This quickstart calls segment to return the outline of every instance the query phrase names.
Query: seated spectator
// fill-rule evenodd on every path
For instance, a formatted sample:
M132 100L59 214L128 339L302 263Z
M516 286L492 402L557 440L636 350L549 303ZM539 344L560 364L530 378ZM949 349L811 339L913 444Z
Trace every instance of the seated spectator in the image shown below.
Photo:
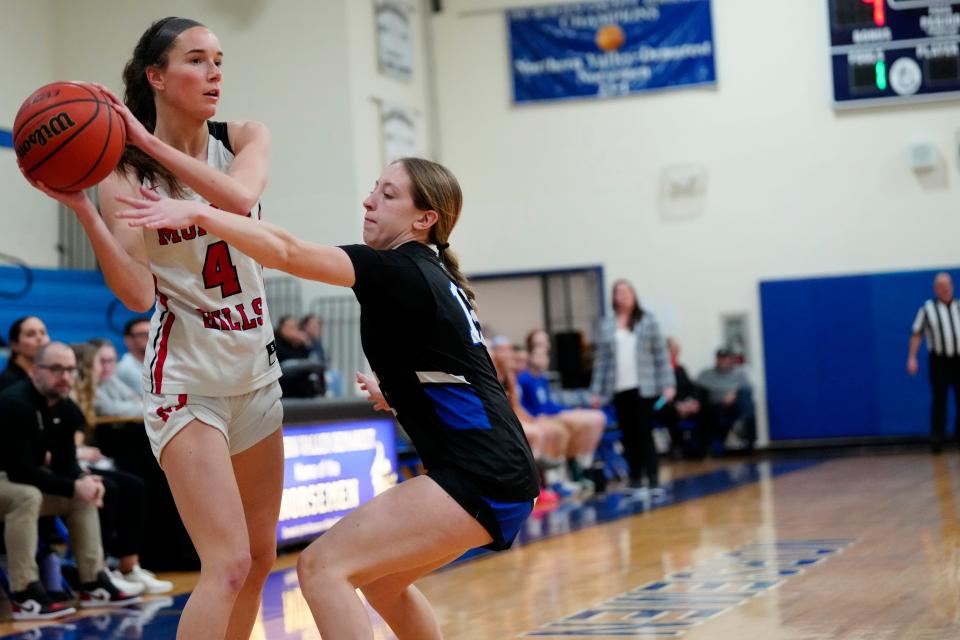
M521 345L519 345L514 347L515 368L518 373L528 369L529 361L529 350Z
M281 365L283 372L280 382L284 397L303 398L315 397L323 394L323 364L311 359L311 351L308 337L299 327L296 319L291 316L282 316L275 329L275 337L277 348L277 358Z
M716 359L714 368L705 370L698 376L697 383L705 389L706 395L703 411L704 431L715 452L720 452L733 425L742 420L747 448L752 449L755 430L755 413L751 385L746 375L740 368L735 366L735 356L728 348L721 348L716 351Z
M315 314L308 314L301 319L300 324L300 329L306 337L310 355L313 358L324 364L328 362L322 342L322 323L319 317Z
M543 474L544 483L551 493L564 496L572 495L578 488L574 486L564 485L565 476L562 471L569 443L569 434L561 422L545 416L538 418L533 417L525 410L520 402L516 378L519 363L509 339L504 336L497 336L491 342L491 355L498 378L506 393L512 408L519 420L533 452L535 459ZM556 497L542 491L541 496L549 501Z
M489 351L498 379L506 394L513 410L520 422L535 459L540 459L542 455L542 446L543 434L541 428L520 404L516 390L516 377L513 369L514 361L512 343L504 336L496 336L490 341Z
M95 416L118 417L131 417L142 418L144 410L143 392L130 387L117 376L117 351L111 341L104 339L96 339L89 342L94 351L89 373L95 389ZM84 379L85 370L81 369L80 381Z
M95 406L96 398L96 385L97 381L94 376L95 362L98 347L88 342L70 344L69 346L73 350L77 365L77 369L73 386L70 392L70 397L77 405L84 417L86 424L93 424L96 418Z
M127 351L117 363L115 375L122 382L142 396L144 391L143 372L143 362L150 333L150 321L146 318L135 318L128 321L124 327L124 341Z
M73 351L64 343L52 342L38 349L34 356L34 369L30 379L17 383L0 394L0 417L4 431L4 445L0 450L0 471L4 471L10 481L33 486L42 493L38 515L65 515L81 583L80 595L82 607L123 606L141 601L140 597L122 591L114 585L106 568L101 540L98 510L102 506L106 489L100 476L83 472L77 461L74 434L84 423L82 413L69 397L76 371L76 361ZM33 539L22 542L20 555L11 560L11 587L14 610L19 612L42 610L50 600L40 580L36 562L37 540Z
M62 592L58 594L48 593L40 580L36 558L38 547L38 521L43 501L42 493L34 486L10 482L5 471L0 473L0 517L4 525L4 540L6 551L10 588L13 593L12 616L15 621L40 620L52 620L73 614L77 610L65 602L66 596Z
M139 554L143 539L143 529L146 518L146 485L139 476L114 469L113 461L103 455L99 448L90 444L92 433L91 427L98 416L112 416L103 409L117 410L116 417L143 419L143 398L113 376L117 353L112 343L104 339L96 339L74 347L78 365L77 383L74 388L74 398L86 418L75 433L76 457L82 469L100 476L105 487L104 506L99 510L104 549L119 561L118 571L110 571L110 576L115 585L127 592L166 593L173 589L172 582L158 580L153 573L141 567ZM110 396L104 401L104 380L108 386Z
M655 414L658 421L668 429L671 439L671 456L677 459L684 457L684 452L697 456L702 453L703 441L703 429L701 412L703 395L703 390L691 380L685 368L679 361L681 350L680 344L674 338L667 338L666 343L676 382L676 395ZM694 422L689 439L684 437L684 432L680 426L680 422Z
M50 342L46 326L41 319L35 316L27 316L18 319L10 326L9 334L11 355L6 368L0 375L0 391L29 377L33 370L33 363L34 355L39 348Z
M521 403L528 413L535 417L549 416L559 421L568 430L570 441L566 454L575 480L583 480L583 472L591 467L597 446L602 436L606 423L606 418L602 411L594 409L570 409L560 405L553 400L548 379L545 374L549 365L549 351L539 344L529 354L528 369L517 376Z
M527 335L525 341L527 351L531 353L534 349L539 348L546 350L548 355L552 353L552 342L547 331L543 329L533 329Z

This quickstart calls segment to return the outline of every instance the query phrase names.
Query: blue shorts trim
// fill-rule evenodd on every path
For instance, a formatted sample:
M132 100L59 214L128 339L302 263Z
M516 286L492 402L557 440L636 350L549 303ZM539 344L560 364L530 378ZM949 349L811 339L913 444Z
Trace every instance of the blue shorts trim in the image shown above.
M428 470L427 475L460 505L467 513L478 521L490 535L492 541L484 547L496 551L509 548L517 536L523 524L532 512L534 505L534 499L517 502L500 502L483 495L482 491L460 470L448 467Z
M512 503L503 503L481 496L493 511L493 516L499 526L500 533L499 540L495 539L500 548L508 548L516 538L522 526L532 512L534 505L534 500Z

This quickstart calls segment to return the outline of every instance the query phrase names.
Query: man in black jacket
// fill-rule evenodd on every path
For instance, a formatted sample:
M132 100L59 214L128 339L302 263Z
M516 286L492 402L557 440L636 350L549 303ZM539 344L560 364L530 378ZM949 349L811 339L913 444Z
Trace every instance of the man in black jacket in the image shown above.
M30 379L16 384L0 394L0 421L4 445L0 450L0 471L5 472L9 482L33 486L43 494L37 515L62 515L66 521L82 585L80 596L82 607L129 605L142 599L120 592L112 583L105 569L98 513L103 504L104 486L99 476L84 474L77 463L74 432L85 423L81 410L69 397L77 370L74 352L64 343L53 342L40 348L35 356L35 368ZM40 581L36 560L37 530L35 526L20 526L14 534L14 551L8 553L14 619L35 619L54 608Z
M698 457L703 454L704 442L702 412L703 390L692 382L685 368L679 361L681 347L675 338L667 338L666 343L676 381L676 394L672 401L664 404L656 414L656 419L669 430L671 441L671 457L678 459L689 456ZM681 423L692 425L691 429L683 430Z

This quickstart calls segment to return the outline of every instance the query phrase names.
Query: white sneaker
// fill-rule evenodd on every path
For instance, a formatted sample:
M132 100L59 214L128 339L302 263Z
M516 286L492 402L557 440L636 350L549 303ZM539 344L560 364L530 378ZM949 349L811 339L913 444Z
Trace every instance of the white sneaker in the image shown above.
M167 593L173 590L174 586L172 582L157 579L155 574L135 564L134 569L122 576L125 580L138 585L142 587L146 593L151 595Z
M119 570L107 570L110 581L118 590L132 596L138 596L144 593L146 589L144 585L127 579Z

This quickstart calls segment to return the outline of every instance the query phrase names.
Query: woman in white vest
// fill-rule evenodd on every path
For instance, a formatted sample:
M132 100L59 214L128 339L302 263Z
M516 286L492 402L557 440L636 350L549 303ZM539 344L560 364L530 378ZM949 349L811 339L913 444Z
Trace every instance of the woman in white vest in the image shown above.
M144 231L117 220L118 196L137 196L141 185L170 197L207 203L229 213L260 219L260 198L266 184L270 141L267 129L257 122L212 122L220 97L222 49L215 35L200 23L179 17L155 21L140 39L124 71L125 105L103 88L126 123L128 146L116 172L98 186L103 218L83 193L62 193L39 188L74 210L89 236L109 287L129 309L142 313L155 306L143 372L146 429L155 455L166 475L180 514L202 561L201 577L181 615L177 638L248 638L256 618L263 585L274 561L283 472L282 411L272 324L267 311L260 265L199 226Z

